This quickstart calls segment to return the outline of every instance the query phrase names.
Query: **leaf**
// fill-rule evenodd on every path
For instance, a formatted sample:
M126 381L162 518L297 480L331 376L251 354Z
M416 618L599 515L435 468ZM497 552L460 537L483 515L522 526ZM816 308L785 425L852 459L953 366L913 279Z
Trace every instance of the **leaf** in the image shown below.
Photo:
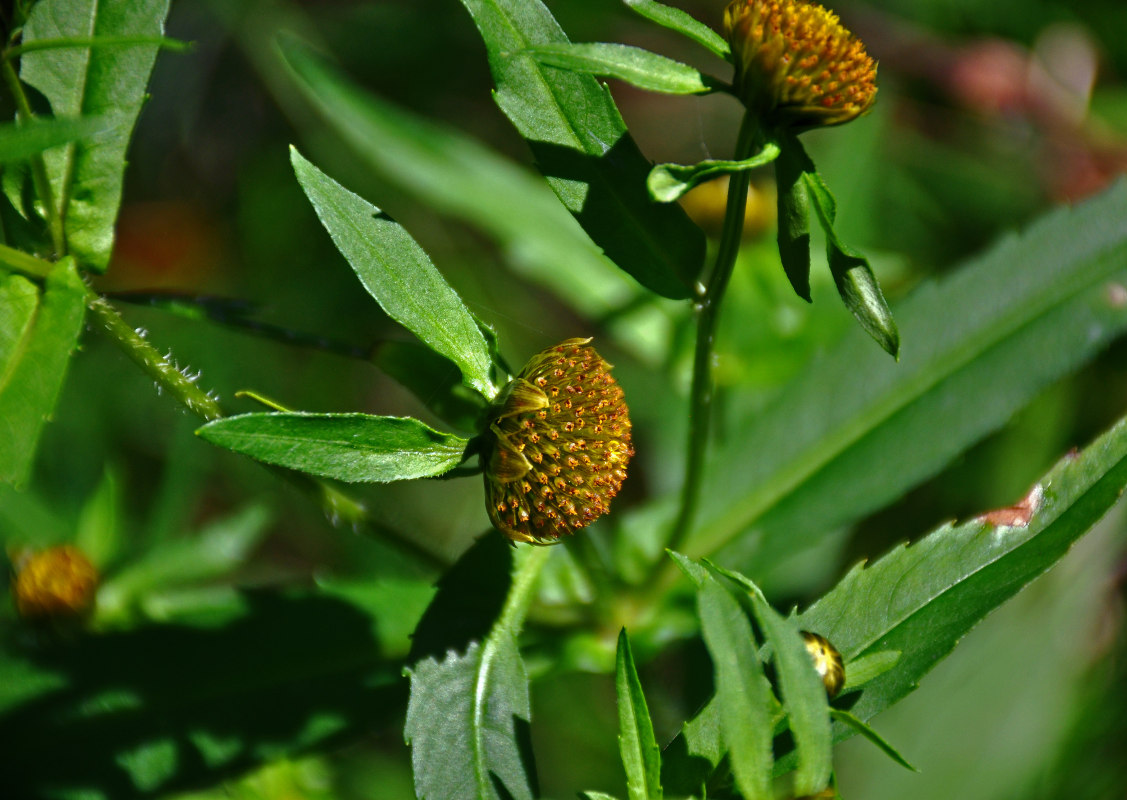
M583 284L590 276L621 276L540 180L468 137L421 120L364 93L293 42L282 41L281 50L296 75L298 87L345 142L354 148L367 166L398 189L440 211L462 219L497 240L518 267L546 275L558 285L580 283L579 291L588 291Z
M113 562L120 550L124 536L122 528L123 501L120 480L114 470L106 468L99 484L83 505L73 532L73 542L78 549L87 556L94 565L103 571Z
M757 589L750 593L752 609L767 642L773 650L778 682L794 743L798 764L795 777L794 790L796 795L813 795L825 789L830 780L832 769L832 741L825 688L803 643L799 627L792 619L784 619L766 601Z
M708 796L707 783L721 763L726 752L722 737L719 704L710 701L691 719L685 723L676 737L663 751L661 779L665 791L672 796L695 795Z
M516 53L533 47L568 44L568 39L541 0L462 0L484 39L496 88L494 99L529 145L537 164L562 202L610 259L649 290L671 299L689 298L704 264L705 242L703 234L678 206L652 204L644 185L650 166L628 133L607 89L591 76L550 69Z
M838 709L830 709L830 714L835 720L843 723L856 731L872 742L898 764L914 772L920 772L912 765L890 744L874 730L855 716L846 711Z
M840 345L804 370L768 407L733 411L725 441L719 442L700 508L712 511L684 548L690 554L718 553L717 561L741 568L758 581L790 554L810 546L826 533L872 512L934 473L971 444L1000 425L1052 381L1093 357L1127 327L1127 307L1115 300L1117 286L1127 285L1127 231L1120 222L1127 217L1127 183L1120 182L1114 189L1075 208L1055 211L1019 237L1011 237L949 276L923 285L897 307L897 318L906 342L899 365L877 352L859 332L846 336ZM756 536L742 536L754 526Z
M464 653L449 650L442 661L429 656L407 671L412 685L404 734L411 747L416 795L423 800L530 800L538 794L534 777L530 777L531 759L528 740L530 713L527 676L516 640L533 593L536 573L550 552L547 548L526 548L524 561L517 571L502 613L484 641L472 643Z
M392 341L388 340L377 345L371 357L376 366L406 388L440 419L463 431L475 432L477 421L486 407L481 396L462 383L460 370L453 362L419 343Z
M461 299L440 274L417 242L399 225L374 206L344 188L320 171L291 146L291 161L299 181L324 226L367 290L387 314L413 332L424 343L459 366L466 382L490 400L498 391L490 377L492 362L487 342Z
M11 164L24 161L39 153L92 135L96 136L103 128L105 124L99 117L83 118L37 120L24 124L11 123L0 125L0 164Z
M42 296L33 298L26 279L10 276L0 287L0 340L11 345L0 357L0 481L20 485L26 481L32 465L39 436L45 422L54 411L61 390L72 351L76 346L84 319L87 288L78 275L72 258L64 258L50 271ZM34 302L34 313L28 313Z
M616 43L567 43L535 46L523 51L541 64L561 69L619 80L643 90L676 95L706 94L716 91L722 83L688 65L640 48Z
M728 590L711 577L699 588L698 605L703 637L714 664L716 693L724 743L727 747L736 784L746 800L770 800L773 796L771 784L773 763L772 742L774 724L770 714L771 691L758 658L750 623L737 601Z
M115 222L120 204L126 149L145 97L146 88L159 46L155 39L147 43L109 47L90 46L25 52L21 57L20 78L46 96L56 117L101 117L106 128L100 136L76 143L57 153L48 153L46 160L59 215L65 219L68 248L84 267L104 272L113 247ZM170 0L41 0L32 7L21 40L24 47L45 40L115 37L161 37Z
M839 293L844 303L861 325L887 352L895 357L899 355L900 339L896 324L866 257L841 242L833 228L836 212L835 200L818 172L808 172L802 176L827 239L827 260Z
M585 791L580 793L582 798L585 800L618 800L612 795L597 791Z
M978 621L1063 557L1071 545L1097 522L1118 499L1127 483L1127 422L1123 420L1077 456L1067 457L1039 481L1038 501L1027 526L996 526L977 519L958 525L946 524L912 546L901 546L869 567L855 566L830 592L798 617L798 624L829 637L848 660L879 651L899 650L902 655L893 667L866 684L850 711L862 720L868 720L908 694Z
M880 651L868 654L855 659L845 664L845 681L841 691L847 693L865 684L891 669L899 660L902 654L898 651Z
M675 31L696 42L721 58L730 59L730 47L723 37L706 25L700 22L681 9L670 7L652 0L624 0L627 6L642 16L662 26Z
M782 266L796 294L808 302L812 302L810 287L810 273L809 192L803 177L809 161L801 147L790 146L781 149L775 165L777 193L777 241Z
M761 152L748 159L740 161L708 160L691 165L665 164L656 165L651 171L647 179L647 188L654 200L665 203L673 202L698 185L721 175L727 175L756 168L771 162L779 156L780 150L775 143L767 143Z
M218 419L198 429L197 434L211 443L267 463L339 480L354 482L387 482L439 475L461 462L468 439L435 431L414 418L384 417L357 413L325 414L292 412L288 413L252 413Z
M632 800L660 800L663 796L660 779L661 767L661 758L645 698L635 666L625 629L621 630L618 639L616 662L616 685L620 733L619 740L621 758L626 773L628 797Z

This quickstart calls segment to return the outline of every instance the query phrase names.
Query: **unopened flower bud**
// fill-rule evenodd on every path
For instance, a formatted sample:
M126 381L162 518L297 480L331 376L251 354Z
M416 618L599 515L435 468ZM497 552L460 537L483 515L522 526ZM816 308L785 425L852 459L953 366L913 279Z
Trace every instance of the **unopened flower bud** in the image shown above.
M13 592L18 613L25 619L32 620L60 619L80 616L92 608L99 579L97 570L87 557L72 544L48 548L20 559L16 565Z
M762 115L768 125L778 128L800 129L841 124L867 112L876 98L876 65L866 52L862 43L841 25L836 15L816 3L805 0L734 0L725 10L724 25L735 66L735 90L747 108Z
M591 339L570 339L533 357L499 395L491 413L484 473L488 513L493 524L511 540L539 544L552 544L603 515L625 479L628 460L633 455L631 425L622 390L610 374L610 367L588 343Z

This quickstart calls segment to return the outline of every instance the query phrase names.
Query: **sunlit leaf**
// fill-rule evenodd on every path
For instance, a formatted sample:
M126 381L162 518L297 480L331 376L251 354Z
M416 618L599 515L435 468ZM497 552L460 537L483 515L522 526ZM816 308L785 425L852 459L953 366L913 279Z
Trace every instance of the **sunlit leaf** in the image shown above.
M642 16L662 26L675 31L698 43L719 57L727 59L730 55L730 48L727 42L717 33L682 10L661 4L653 0L624 0L625 4Z
M647 187L652 197L659 202L673 202L698 185L721 175L727 175L756 168L771 162L779 156L780 150L775 143L767 143L761 152L750 158L742 161L708 160L689 165L669 164L659 164L652 169L647 180Z
M627 789L629 800L660 800L663 796L660 780L661 758L645 698L636 669L625 629L619 633L616 661L616 686L618 701L620 753L627 780Z
M537 61L547 66L619 80L644 90L669 94L705 94L717 90L719 82L688 65L640 48L616 43L568 43L531 47L525 52Z

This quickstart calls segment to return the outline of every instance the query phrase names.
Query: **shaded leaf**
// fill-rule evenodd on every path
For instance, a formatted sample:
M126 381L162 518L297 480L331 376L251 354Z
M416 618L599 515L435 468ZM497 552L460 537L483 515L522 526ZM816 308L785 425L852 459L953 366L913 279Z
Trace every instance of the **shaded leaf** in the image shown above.
M122 524L122 492L119 479L115 471L107 468L103 473L102 480L83 505L73 533L73 544L87 556L95 566L104 571L114 560L120 550L123 537Z
M642 16L662 26L675 31L698 43L719 57L728 59L730 55L730 47L723 37L706 25L698 21L683 10L664 5L653 0L624 0L625 4Z
M660 800L663 796L660 779L661 769L661 758L645 698L635 666L625 628L618 636L616 660L616 685L620 734L619 739L620 753L627 780L627 788L629 800Z
M323 224L367 290L387 314L413 332L424 343L459 366L467 383L490 399L498 392L490 377L492 361L485 339L461 299L439 273L423 250L404 228L375 207L326 176L291 147L291 160L298 179Z
M452 362L424 345L409 342L385 341L376 346L371 358L374 364L412 393L443 421L463 431L476 432L477 422L485 407L481 395L471 390L462 382L460 369Z
M1073 209L1061 209L942 280L925 284L897 307L897 318L906 342L899 365L874 349L860 332L846 336L840 345L804 370L766 410L754 407L728 421L732 434L719 443L713 464L743 466L713 470L705 482L703 509L712 510L684 549L705 555L731 543L716 560L741 567L758 580L796 550L806 548L825 534L882 506L946 465L953 457L1002 423L1052 381L1089 359L1127 328L1127 307L1115 301L1114 286L1127 284L1127 233L1120 221L1127 216L1127 182ZM754 526L755 537L741 535Z
M197 434L211 443L270 464L349 482L386 482L439 475L461 462L468 439L435 431L414 418L384 417L356 413L332 414L290 413L254 413L218 419L198 429Z
M53 412L61 390L72 351L76 346L84 318L87 289L76 271L74 260L68 257L56 264L47 278L42 295L33 298L26 279L10 276L0 289L0 318L9 318L0 323L0 336L12 345L6 356L0 356L0 481L21 485L29 475L42 426ZM29 318L28 311L34 301L34 311Z
M800 148L791 146L782 148L775 164L777 195L777 241L782 266L796 294L808 302L812 302L810 290L810 242L809 223L810 201L809 192L803 176L810 162Z
M727 175L756 168L771 162L779 156L780 150L775 143L767 143L761 152L748 159L740 161L708 160L689 165L667 164L656 165L651 171L647 179L647 187L652 197L657 201L666 203L675 201L696 186L721 175Z
M708 796L707 784L721 763L726 752L722 736L719 704L709 701L700 711L684 724L676 737L663 751L661 779L664 788L671 796L690 795Z
M532 595L537 572L550 552L547 548L526 548L500 616L484 641L471 643L464 654L450 649L442 660L429 656L408 669L411 691L404 734L411 747L416 795L423 800L531 800L537 795L528 738L530 714L528 680L517 640Z
M841 722L862 735L870 741L897 763L912 771L919 772L899 752L872 728L852 714L846 711L838 709L831 709L830 713L834 720Z
M32 7L21 40L25 47L41 40L88 39L95 37L150 37L148 42L115 47L86 46L26 51L20 59L20 79L43 93L56 117L101 117L104 128L100 135L68 146L64 151L47 153L46 163L60 217L65 218L68 249L86 267L104 272L113 247L115 223L119 207L127 146L145 97L145 92L169 7L169 0L41 0Z
M463 0L485 42L496 90L494 99L532 149L535 161L562 202L612 261L653 292L676 300L689 297L704 265L705 237L679 206L653 204L644 186L650 164L637 148L607 90L594 77L545 67L518 53L533 47L568 44L568 39L541 0Z
M531 47L525 52L541 64L561 69L619 80L644 90L669 94L685 95L710 93L720 87L720 82L688 65L640 48L616 43L568 43Z

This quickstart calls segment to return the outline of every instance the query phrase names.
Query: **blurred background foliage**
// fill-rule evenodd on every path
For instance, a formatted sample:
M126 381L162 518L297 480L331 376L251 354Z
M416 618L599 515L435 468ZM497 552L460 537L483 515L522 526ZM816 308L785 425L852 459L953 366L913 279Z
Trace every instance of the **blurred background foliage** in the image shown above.
M123 797L347 798L412 796L409 756L401 735L406 690L398 675L412 628L430 599L434 568L389 542L333 525L308 499L250 461L205 445L192 435L196 424L105 341L91 335L76 358L27 492L0 487L0 534L9 551L66 541L84 544L105 576L96 619L101 637L47 642L17 624L9 602L0 608L3 637L22 657L0 661L0 742L21 777L45 769L64 788L109 768ZM250 388L296 409L414 415L437 425L425 407L368 361L381 342L408 337L373 304L330 242L293 177L286 146L292 143L408 227L475 313L495 327L511 364L565 337L593 335L615 368L635 415L636 459L617 511L678 485L692 333L687 309L628 288L615 309L596 300L603 288L576 284L566 296L543 287L568 278L567 263L549 280L539 280L467 226L435 213L358 163L289 92L272 57L272 36L283 27L321 44L360 85L411 111L468 133L516 161L529 162L527 148L493 104L484 50L470 19L455 0L206 1L173 3L166 33L196 43L188 55L160 54L133 144L114 263L95 288L135 300L124 313L237 412L258 409L233 393ZM880 62L880 96L873 114L828 136L814 131L805 140L838 198L842 237L868 252L892 299L1052 207L1096 194L1127 167L1127 6L1117 0L874 0L833 6ZM855 741L838 749L839 783L846 798L1106 798L1122 796L1127 770L1127 676L1123 518L1116 512L1054 571L977 629L911 698L876 722L924 774L908 774ZM1062 453L1084 444L1121 414L1127 391L1127 343L1121 342L1057 385L930 481L818 548L770 584L775 606L804 605L855 563L948 520L1015 502ZM814 305L795 299L778 267L773 242L773 186L754 180L744 250L726 300L718 349L720 403L733 421L760 407L851 325L824 270L814 270ZM533 738L545 797L620 786L612 677L583 670L608 652L579 638L561 648L532 613L530 668L551 677L533 683ZM478 478L367 486L359 494L376 519L416 540L437 564L451 564L487 526ZM654 162L726 158L732 146L741 109L726 98L669 98L614 85L612 91L640 148ZM666 739L710 692L711 666L699 642L679 643L684 620L657 621L641 670L660 739ZM719 65L610 0L557 0L547 3L573 41L624 41L718 71ZM68 686L108 714L157 701L167 736L146 739L127 714L119 714L111 742L94 742L66 698L31 702L45 680ZM704 186L685 200L690 213L708 231L720 227L724 187ZM151 292L215 296L212 321L148 303ZM718 28L722 0L673 2ZM207 675L179 697L177 675ZM289 343L272 325L306 334ZM544 593L582 590L548 583Z

